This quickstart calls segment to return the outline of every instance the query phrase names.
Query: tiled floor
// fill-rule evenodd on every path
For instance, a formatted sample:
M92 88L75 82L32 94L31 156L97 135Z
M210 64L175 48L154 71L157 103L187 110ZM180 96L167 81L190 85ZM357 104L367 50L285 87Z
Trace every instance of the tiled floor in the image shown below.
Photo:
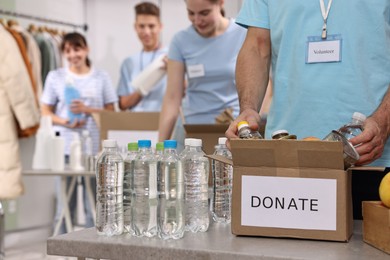
M46 253L46 240L50 235L50 228L42 228L40 229L28 230L17 232L7 233L5 236L5 260L75 260L78 258L71 257L49 256Z

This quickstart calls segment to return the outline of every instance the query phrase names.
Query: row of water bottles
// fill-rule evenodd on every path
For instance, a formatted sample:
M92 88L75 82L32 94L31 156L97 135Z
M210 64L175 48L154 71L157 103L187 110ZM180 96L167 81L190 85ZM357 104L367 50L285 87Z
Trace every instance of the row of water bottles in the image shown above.
M149 237L158 236L163 239L178 239L184 236L184 231L203 232L208 231L209 221L208 188L209 162L202 150L202 141L198 139L185 139L185 148L181 154L177 154L175 140L167 140L157 145L155 154L151 148L151 141L143 140L128 145L128 154L124 161L116 150L116 141L108 140L103 141L104 151L98 160L97 173L97 221L96 225L98 233L110 236L120 234L124 231L138 237L144 236ZM232 169L228 166L219 162L213 162L214 184L214 194L211 207L214 221L230 223L230 218L231 185ZM232 156L225 146L226 138L221 138L215 153L228 157Z

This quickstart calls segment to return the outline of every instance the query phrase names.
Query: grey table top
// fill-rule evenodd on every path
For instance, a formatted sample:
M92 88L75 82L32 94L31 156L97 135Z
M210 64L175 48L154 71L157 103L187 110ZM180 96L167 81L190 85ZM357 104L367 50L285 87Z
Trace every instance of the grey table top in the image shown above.
M61 171L43 170L38 170L24 169L22 172L23 176L95 176L95 172L91 171L83 171L85 170L80 171L70 170L69 168L65 168L65 169Z
M214 259L222 259L226 260L233 259L314 259L368 259L372 260L381 259L390 259L389 255L367 244L362 241L362 221L354 221L354 234L349 243L280 238L246 237L231 234L230 225L212 224L206 233L185 233L185 237L181 239L164 241L158 238L137 238L126 234L114 237L97 236L95 228L87 229L49 238L47 242L47 251L49 255L73 256L106 259Z

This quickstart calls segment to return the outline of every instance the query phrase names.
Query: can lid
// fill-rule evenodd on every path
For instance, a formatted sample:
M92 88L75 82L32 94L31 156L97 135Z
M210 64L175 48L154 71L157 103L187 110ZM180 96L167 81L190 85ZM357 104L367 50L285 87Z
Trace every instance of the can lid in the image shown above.
M225 137L219 137L218 142L219 145L225 145L227 140L227 138Z
M108 139L106 140L104 140L103 143L103 147L108 148L112 148L117 147L117 145L116 140Z
M289 134L287 130L283 129L279 130L277 130L273 132L271 136L273 137L280 134L284 134L288 135Z
M150 148L151 146L151 140L138 140L138 147L141 148Z
M249 123L246 121L240 121L237 126L238 126L238 130L239 130L244 127L247 126L249 126Z
M164 143L164 149L172 148L176 149L177 147L177 141L175 140L165 140Z
M164 149L164 143L163 142L160 142L156 143L156 150L159 151L163 151Z
M132 143L128 143L128 151L137 151L138 149L138 143L136 142L130 142Z
M354 112L352 116L353 119L361 121L365 122L364 121L366 120L366 116L363 114L359 112Z

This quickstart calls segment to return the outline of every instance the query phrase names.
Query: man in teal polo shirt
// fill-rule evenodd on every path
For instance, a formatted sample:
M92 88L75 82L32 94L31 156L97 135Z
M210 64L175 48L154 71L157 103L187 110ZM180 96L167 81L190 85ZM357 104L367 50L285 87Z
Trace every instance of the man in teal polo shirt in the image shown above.
M360 112L368 116L363 134L351 140L353 144L363 144L356 148L360 156L358 165L369 164L379 166L390 166L390 144L387 140L389 134L390 116L390 95L388 90L390 81L390 1L378 1L374 4L364 0L346 1L316 0L287 1L279 0L246 0L236 20L238 24L248 28L246 39L238 58L236 74L241 113L237 120L232 124L227 132L227 137L235 137L237 122L246 118L255 129L259 121L258 111L262 102L266 87L271 63L274 83L274 94L267 120L266 138L275 130L285 129L301 138L308 136L325 137L332 129L336 129L349 122L354 112Z

